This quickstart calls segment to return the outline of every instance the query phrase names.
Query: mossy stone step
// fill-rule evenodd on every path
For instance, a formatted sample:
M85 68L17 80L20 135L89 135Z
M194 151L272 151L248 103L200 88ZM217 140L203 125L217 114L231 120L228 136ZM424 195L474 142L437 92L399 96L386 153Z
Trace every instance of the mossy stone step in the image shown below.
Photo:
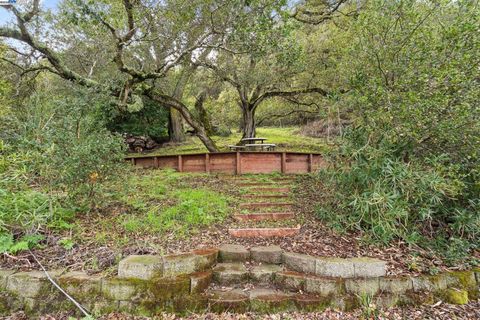
M249 273L245 266L241 263L218 263L213 269L213 278L215 282L221 285L228 285L244 283L249 280Z
M250 274L250 278L254 284L271 284L274 282L275 276L277 273L283 271L283 267L278 265L270 264L265 264L261 265L255 266L251 269Z
M251 259L256 262L270 264L282 264L282 258L283 250L278 246L257 246L251 248L250 251L251 255Z
M245 247L241 245L229 244L225 244L219 247L219 261L222 262L242 262L247 261L250 257L250 252Z
M206 293L211 310L218 313L225 312L238 312L243 313L249 311L256 312L262 314L270 314L278 312L307 311L318 311L326 309L331 303L331 299L312 295L297 293L286 292L272 288L255 288L248 291L239 289L221 290L211 290Z

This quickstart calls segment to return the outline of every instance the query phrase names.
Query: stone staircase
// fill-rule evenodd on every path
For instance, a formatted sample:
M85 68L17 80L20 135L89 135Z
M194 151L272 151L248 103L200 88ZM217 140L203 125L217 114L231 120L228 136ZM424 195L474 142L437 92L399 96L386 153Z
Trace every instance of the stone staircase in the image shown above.
M296 176L269 177L261 176L245 177L235 178L235 181L241 193L241 202L239 206L240 212L234 215L234 219L239 222L239 225L228 230L229 234L234 237L245 238L289 237L298 234L301 226L295 223L294 205L290 199L292 186L295 181ZM278 225L277 221L282 221L281 226ZM263 223L259 226L259 222Z
M218 263L212 268L212 282L205 292L211 311L219 312L227 310L237 312L253 311L258 312L270 312L294 310L320 310L328 306L343 309L350 309L358 302L357 295L362 294L369 294L374 295L379 292L381 283L379 277L386 276L386 263L380 260L367 258L359 259L319 258L300 254L284 252L279 246L265 246L253 247L249 250L240 245L224 245L219 248ZM383 296L377 299L379 303L387 304L391 303L392 296ZM388 292L392 291L385 282L382 288ZM393 291L398 291L394 285Z

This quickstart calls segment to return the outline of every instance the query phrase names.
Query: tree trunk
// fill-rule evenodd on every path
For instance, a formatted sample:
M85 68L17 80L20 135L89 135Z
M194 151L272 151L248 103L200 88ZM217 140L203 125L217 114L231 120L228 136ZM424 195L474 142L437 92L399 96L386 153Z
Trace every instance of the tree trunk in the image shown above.
M254 138L256 134L255 113L255 109L248 106L247 106L243 108L242 109L242 139L245 138Z
M196 97L195 108L198 114L199 121L202 123L205 130L208 135L212 135L214 133L213 131L213 127L211 123L210 118L207 112L204 107L204 102L206 98L207 94L206 91L203 91Z
M209 152L218 152L218 149L214 142L207 134L202 124L194 118L188 109L184 104L170 96L165 95L157 93L151 91L144 93L153 100L178 111L186 122L194 129L195 134L202 142L205 146Z
M170 107L169 112L169 119L168 128L169 140L172 142L177 142L175 143L184 142L186 139L183 124L183 119L181 115L176 109Z

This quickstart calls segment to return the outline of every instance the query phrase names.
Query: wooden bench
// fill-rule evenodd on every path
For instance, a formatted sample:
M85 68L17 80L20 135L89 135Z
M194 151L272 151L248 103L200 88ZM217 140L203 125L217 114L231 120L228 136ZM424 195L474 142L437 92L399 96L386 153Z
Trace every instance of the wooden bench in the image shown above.
M231 151L236 151L243 150L247 147L239 145L238 145L230 145L228 146Z
M276 145L274 144L246 144L245 147L247 148L251 148L255 149L258 148L262 150L273 151L275 149Z

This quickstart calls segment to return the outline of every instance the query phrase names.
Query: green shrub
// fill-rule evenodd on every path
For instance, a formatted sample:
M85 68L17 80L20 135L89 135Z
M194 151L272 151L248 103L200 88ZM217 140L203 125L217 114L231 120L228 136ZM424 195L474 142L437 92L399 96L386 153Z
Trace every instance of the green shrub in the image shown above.
M480 220L478 198L474 196L474 185L469 182L469 176L449 163L445 157L439 157L426 160L415 158L405 159L404 145L388 144L385 140L377 145L364 144L360 133L347 135L346 144L335 157L334 166L321 172L319 177L325 184L325 188L329 193L324 202L319 204L318 216L336 229L355 230L362 232L366 240L384 244L400 239L412 244L431 244L429 239L439 239L443 241L447 239L458 239L465 250L460 250L465 257L471 249L475 248L480 232Z

